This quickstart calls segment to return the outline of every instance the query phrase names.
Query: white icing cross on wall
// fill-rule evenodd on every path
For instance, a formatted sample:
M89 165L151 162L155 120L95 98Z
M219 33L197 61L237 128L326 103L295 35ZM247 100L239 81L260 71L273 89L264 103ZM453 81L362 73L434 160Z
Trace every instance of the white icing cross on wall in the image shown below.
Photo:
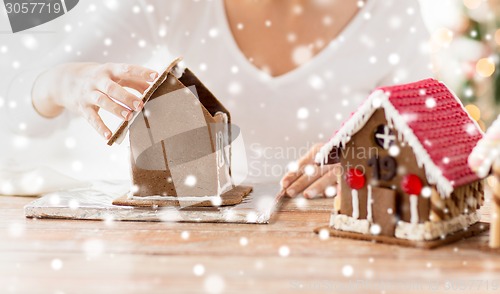
M377 139L381 139L383 146L384 149L388 149L395 140L395 135L392 135L390 130L388 126L384 126L384 133L376 133L375 136Z

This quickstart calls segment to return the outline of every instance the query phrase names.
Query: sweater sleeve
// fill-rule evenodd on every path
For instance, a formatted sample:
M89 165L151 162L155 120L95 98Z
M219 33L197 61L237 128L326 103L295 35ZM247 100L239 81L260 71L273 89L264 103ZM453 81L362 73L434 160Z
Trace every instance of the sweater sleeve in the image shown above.
M31 94L34 83L41 74L59 64L71 62L86 62L138 64L158 70L165 64L165 57L154 59L160 42L164 41L158 34L158 27L162 28L161 17L169 7L175 5L162 4L158 7L163 9L152 10L146 1L135 1L134 5L117 3L114 7L102 2L94 2L90 4L81 3L66 15L39 27L49 33L32 36L33 50L27 52L20 41L18 50L10 50L9 57L20 62L21 66L12 73L8 73L12 78L8 84L2 116L9 131L31 137L46 137L67 126L71 119L80 119L78 115L65 110L58 117L50 119L40 115L33 107Z
M11 132L31 137L43 137L48 136L57 130L65 127L73 116L67 111L63 111L63 113L57 117L53 118L45 118L38 113L33 106L31 96L32 87L38 76L46 70L45 68L33 68L22 73L12 80L7 91L7 105L3 109L5 117L5 124Z

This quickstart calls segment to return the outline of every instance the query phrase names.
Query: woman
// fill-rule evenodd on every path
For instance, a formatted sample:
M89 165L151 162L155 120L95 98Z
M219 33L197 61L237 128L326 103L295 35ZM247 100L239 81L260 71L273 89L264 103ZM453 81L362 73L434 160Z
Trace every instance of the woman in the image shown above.
M165 46L169 56L183 56L188 65L232 113L233 120L242 130L246 144L249 176L255 180L276 180L289 171L281 183L291 197L301 194L311 198L324 194L325 188L336 183L331 170L321 170L312 163L312 157L321 142L325 141L366 96L376 86L416 80L429 76L428 58L421 48L427 37L416 0L408 1L389 0L347 1L320 0L308 1L234 0L180 1L156 1L154 7L141 1L131 7L118 2L108 6L98 3L85 7L82 3L73 13L81 18L72 22L70 38L63 42L63 50L54 50L54 60L60 60L62 54L71 62L52 66L55 62L47 62L44 73L34 71L10 91L10 99L15 99L24 92L29 99L21 110L17 108L13 121L22 120L24 134L50 135L52 130L66 126L70 116L80 115L105 139L111 135L111 130L101 119L103 109L122 119L130 119L131 111L141 109L142 104L137 97L126 91L124 86L142 93L169 59L156 60L144 67L137 64L145 64L151 55ZM79 125L73 138L90 138L78 142L88 147L70 154L79 159L79 169L99 178L122 176L129 172L122 162L126 160L126 150L118 154L111 163L103 161L110 152L102 143L87 135L89 129ZM51 150L56 158L62 156L60 152Z

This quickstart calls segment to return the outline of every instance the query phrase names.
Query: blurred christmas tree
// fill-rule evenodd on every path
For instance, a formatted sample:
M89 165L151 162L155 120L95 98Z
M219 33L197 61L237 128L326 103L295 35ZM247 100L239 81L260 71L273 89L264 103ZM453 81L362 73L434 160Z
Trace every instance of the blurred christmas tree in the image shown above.
M500 104L500 60L499 56L500 40L500 0L462 0L463 10L463 23L456 32L458 38L462 38L475 43L479 46L480 50L477 55L472 59L466 61L470 64L465 64L462 84L459 90L460 96L467 103L473 103L468 108L471 115L475 115L480 125L484 128L483 120L488 122L495 118L496 110ZM482 116L476 105L484 110Z
M492 9L495 16L494 24L495 22L494 42L493 46L494 50L496 59L496 68L500 69L500 12L500 0L490 0L490 6ZM500 104L500 70L497 70L496 70L494 76L495 100L497 104Z
M490 83L493 83L492 88L496 103L500 103L500 99L497 95L497 87L498 71L495 70L498 63L498 52L497 48L500 43L497 38L500 34L498 27L500 19L497 6L500 5L500 0L489 0L488 7L489 8L486 14L477 15L474 11L482 5L487 5L480 3L486 1L478 0L464 0L464 8L467 23L466 30L462 32L464 36L483 44L484 48L484 56L475 62L476 74L481 78L491 78ZM466 84L474 85L474 74L466 80Z
M498 115L500 108L500 12L500 0L420 0L423 8L423 13L432 35L430 48L433 56L433 67L435 74L456 92L473 118L477 120L481 127L491 122Z

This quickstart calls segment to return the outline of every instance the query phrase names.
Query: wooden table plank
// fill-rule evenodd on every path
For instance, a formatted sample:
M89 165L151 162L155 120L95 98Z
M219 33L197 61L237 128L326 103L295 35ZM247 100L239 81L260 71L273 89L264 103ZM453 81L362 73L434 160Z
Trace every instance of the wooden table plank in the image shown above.
M429 251L335 238L322 240L311 230L328 222L332 199L295 200L284 203L274 222L269 225L172 223L118 222L24 219L22 207L33 199L20 197L0 197L0 293L209 293L219 287L226 293L330 293L346 290L352 293L469 293L497 293L500 289L500 256L477 250L477 245L487 243L487 234L445 247ZM198 277L193 271L202 266L205 272ZM285 251L283 245L289 250L289 256L279 256ZM183 232L189 232L189 238L183 238ZM241 240L247 240L248 244L240 244ZM487 208L483 214L488 217Z

